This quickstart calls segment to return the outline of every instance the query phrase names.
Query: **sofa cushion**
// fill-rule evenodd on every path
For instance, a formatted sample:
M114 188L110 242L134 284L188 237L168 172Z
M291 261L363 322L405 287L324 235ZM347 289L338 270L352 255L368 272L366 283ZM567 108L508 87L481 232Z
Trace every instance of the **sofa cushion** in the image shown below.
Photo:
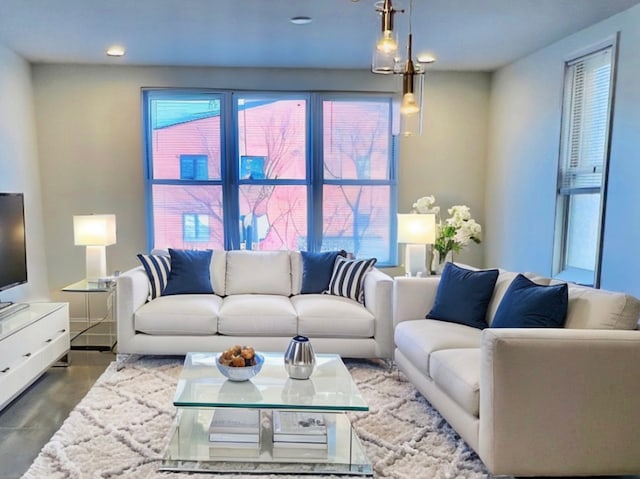
M300 293L302 282L302 259L300 251L290 251L291 275L291 295L299 295Z
M178 250L169 248L171 260L171 269L166 286L161 295L190 294L202 294L213 293L210 276L210 267L212 250Z
M536 284L519 273L508 288L499 306L491 327L504 328L530 328L539 327L562 328L566 320L568 299L567 292L567 284L562 284L550 286L544 286Z
M220 334L246 336L293 336L297 334L297 317L296 312L289 298L281 295L237 294L230 296L226 296L220 308L218 328Z
M211 260L210 273L212 289L218 296L226 296L226 288L225 284L226 280L226 251L215 249L213 252Z
M134 329L143 333L157 335L209 335L217 333L217 326L219 310L222 300L219 296L211 294L201 295L196 294L192 295L173 295L160 297L143 305L134 314Z
M450 397L467 412L475 417L479 417L480 373L480 348L449 349L432 352L429 363L429 373L434 382Z
M332 295L342 296L360 302L364 302L364 276L376 263L376 258L362 259L348 259L341 256L337 256L334 264L332 273L327 292Z
M346 251L311 252L301 251L302 265L302 277L301 294L317 294L325 292L329 287L329 283L332 277L335 261L338 256L346 256Z
M417 368L426 375L429 376L429 360L431 353L445 349L460 348L480 348L481 330L465 325L434 320L422 320L409 320L400 322L396 327L394 333L394 339L396 346L413 364Z
M615 292L569 284L568 289L568 308L565 328L606 329L635 329L640 315L640 301L636 298L625 293Z
M462 324L481 329L487 327L486 318L487 309L499 274L498 269L486 270L471 270L462 268L450 262L445 265L438 287L433 307L426 317L430 319L435 319Z
M257 251L236 250L227 252L226 279L226 295L249 294L269 294L289 296L291 292L291 264L288 251Z
M358 338L370 338L374 336L375 328L375 317L363 305L352 300L343 297L317 294L293 296L291 301L298 315L298 333L306 336L317 337Z
M144 268L149 280L149 293L148 300L150 301L162 295L163 290L165 289L170 272L171 266L169 256L153 254L138 254L137 257Z

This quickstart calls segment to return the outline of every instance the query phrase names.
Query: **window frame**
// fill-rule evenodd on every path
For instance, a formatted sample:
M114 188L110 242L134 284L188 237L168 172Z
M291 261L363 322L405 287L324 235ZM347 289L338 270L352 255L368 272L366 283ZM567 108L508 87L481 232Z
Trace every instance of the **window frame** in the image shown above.
M560 280L573 282L598 288L600 284L602 257L602 239L604 234L611 138L614 106L617 64L617 49L618 35L616 34L594 45L575 53L564 62L562 105L556 197L556 213L553 256L553 277ZM575 86L568 76L574 66L605 50L610 50L610 67L607 111L603 120L605 124L603 153L599 185L595 185L592 180L580 185L567 187L566 175L579 175L570 170L576 171L575 167L565 166L570 162L572 133L575 129L573 111L567 96L575 94ZM592 270L573 267L567 264L569 245L569 231L572 201L580 195L599 194L599 200L594 265ZM579 133L585 133L582 128Z
M397 136L393 134L395 108L393 95L389 93L363 92L283 91L165 88L142 88L142 97L145 191L146 204L147 246L150 251L154 246L154 218L153 185L168 185L195 186L216 185L222 188L224 244L226 250L242 249L241 232L239 227L240 209L239 196L240 186L249 184L302 185L307 188L307 251L321 251L323 227L322 218L322 189L327 184L362 185L388 185L390 197L388 260L378 262L378 266L394 266L397 262L397 246L395 242L395 212L397 208ZM241 170L238 143L238 112L237 97L272 97L275 101L290 98L305 98L307 102L306 135L306 179L264 179L240 178ZM153 100L198 98L205 95L220 100L220 178L209 178L205 180L189 179L157 179L153 177L153 150L151 142L153 131L151 105ZM388 170L387 180L325 180L323 173L323 123L322 106L324 101L339 100L353 101L382 100L389 104L389 146L387 166Z
M234 133L232 143L234 150L238 150L239 119L238 96L247 99L255 98L263 100L270 99L275 101L295 99L306 101L305 130L306 138L305 165L306 177L301 179L286 178L286 179L265 177L260 179L240 178L240 162L242 156L257 156L255 155L240 155L240 151L235 151L232 157L227 158L229 164L235 171L235 180L229 199L234 202L238 209L238 214L233 216L239 220L242 216L239 210L240 204L239 199L241 187L249 185L262 186L304 186L307 190L307 194L312 187L310 171L312 167L313 158L310 154L310 145L312 141L311 128L312 118L311 105L313 93L303 92L245 91L232 91L231 96L233 114L229 128ZM225 235L231 235L231 249L244 249L247 244L241 242L241 234L239 226L234 227L230 225L228 231L225 223ZM308 240L307 249L311 251ZM307 224L307 233L309 230L309 224Z
M388 254L389 262L380 262L376 264L384 267L397 266L398 260L397 235L397 175L398 153L398 136L394 133L396 109L394 104L395 98L391 95L364 94L355 100L351 94L334 92L325 94L318 98L318 104L317 111L323 116L323 101L370 101L374 98L388 102L389 114L388 136L389 140L389 159L387 163L387 179L381 179L364 179L328 179L324 177L324 139L322 129L325 121L315 122L319 129L317 133L319 141L315 141L316 155L318 159L315 163L315 175L321 178L321 183L317 189L313 204L316 208L316 217L322 218L322 204L323 187L328 185L341 186L388 186L390 190L389 245L390 250ZM323 223L314 225L319 229L318 239L322 237Z

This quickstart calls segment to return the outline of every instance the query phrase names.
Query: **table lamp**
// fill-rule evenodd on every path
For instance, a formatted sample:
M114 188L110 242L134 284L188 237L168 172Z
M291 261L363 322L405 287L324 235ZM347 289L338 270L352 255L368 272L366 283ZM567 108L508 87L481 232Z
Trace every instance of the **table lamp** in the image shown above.
M104 214L102 215L74 215L73 219L74 225L74 245L86 245L86 279L90 282L97 282L99 279L107 276L106 260L106 246L111 245L116 243L116 216L112 214Z
M427 276L429 271L426 265L426 244L435 244L436 234L436 227L435 214L413 214L398 214L398 243L405 243L405 271L408 276Z

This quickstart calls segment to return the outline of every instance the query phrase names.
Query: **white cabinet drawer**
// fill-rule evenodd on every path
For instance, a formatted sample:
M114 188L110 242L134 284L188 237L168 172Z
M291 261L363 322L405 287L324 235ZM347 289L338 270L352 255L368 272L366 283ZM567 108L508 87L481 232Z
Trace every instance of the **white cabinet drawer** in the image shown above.
M14 323L22 323L0 339L0 409L26 388L57 360L69 350L70 344L68 305L60 303L36 303L25 312L19 317L9 318Z
M23 363L36 351L41 340L35 328L31 332L31 328L28 328L8 337L0 343L0 374L6 374L12 369L16 368Z
M62 336L69 337L69 321L68 316L65 316L63 311L58 311L42 319L41 324L38 328L37 337L36 335L37 340L34 346L37 350L48 347ZM67 344L67 351L69 348L69 344Z
M37 339L21 332L19 334L14 334L0 343L2 350L2 358L0 361L0 404L4 404L4 402L10 400L39 376L41 368L40 356L36 347Z

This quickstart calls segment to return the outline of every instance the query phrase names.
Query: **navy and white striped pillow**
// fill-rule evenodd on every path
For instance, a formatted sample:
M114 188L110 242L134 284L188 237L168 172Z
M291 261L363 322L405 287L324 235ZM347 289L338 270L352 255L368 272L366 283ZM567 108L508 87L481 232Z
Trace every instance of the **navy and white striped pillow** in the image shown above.
M377 258L354 260L338 256L335 261L332 275L327 293L332 295L343 296L362 303L364 302L364 291L363 284L365 274L376 264Z
M137 256L145 270L148 276L150 288L150 293L148 299L150 301L162 295L162 292L166 287L171 268L170 257L163 255L154 255L138 254Z

